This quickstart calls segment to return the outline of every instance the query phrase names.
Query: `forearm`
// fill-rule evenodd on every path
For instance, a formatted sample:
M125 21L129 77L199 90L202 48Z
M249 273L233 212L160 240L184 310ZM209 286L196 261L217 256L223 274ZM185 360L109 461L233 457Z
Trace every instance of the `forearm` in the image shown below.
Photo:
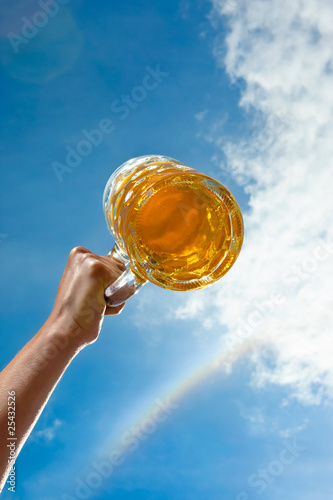
M95 341L98 337L105 314L112 315L119 313L125 305L111 308L107 311L103 291L125 271L125 265L116 259L93 254L83 247L76 247L70 254L60 282L52 314L45 324L33 338L17 355L0 374L0 493L12 465L8 461L11 449L6 445L12 442L16 457L25 442L57 383L73 358L83 347ZM12 421L8 419L8 399L15 391L15 435L10 434L12 430L8 431ZM13 404L13 398L9 402Z
M51 394L68 365L85 344L80 339L80 329L71 321L61 321L50 318L23 349L13 359L0 374L0 434L1 438L0 449L0 491L2 490L11 467L8 462L10 449L6 445L11 442L15 443L15 451L16 457L28 437ZM15 436L10 436L8 432L8 396L10 391L15 391Z

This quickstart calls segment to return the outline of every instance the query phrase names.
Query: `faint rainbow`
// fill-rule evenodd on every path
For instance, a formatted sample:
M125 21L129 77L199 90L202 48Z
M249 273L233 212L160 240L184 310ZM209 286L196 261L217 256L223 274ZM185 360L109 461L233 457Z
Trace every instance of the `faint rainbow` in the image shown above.
M210 360L200 364L195 370L178 380L174 386L169 390L158 396L154 403L149 405L139 416L126 426L126 430L122 432L118 439L113 439L113 441L106 446L104 445L101 451L102 456L110 452L117 453L123 457L129 450L131 444L125 444L122 438L127 431L134 438L138 437L141 433L145 422L150 419L153 419L160 406L159 402L166 401L173 405L178 402L189 392L205 380L208 376L232 361L236 361L251 351L256 346L263 342L263 337L258 335L245 341L241 344L212 357ZM156 430L159 428L157 424Z

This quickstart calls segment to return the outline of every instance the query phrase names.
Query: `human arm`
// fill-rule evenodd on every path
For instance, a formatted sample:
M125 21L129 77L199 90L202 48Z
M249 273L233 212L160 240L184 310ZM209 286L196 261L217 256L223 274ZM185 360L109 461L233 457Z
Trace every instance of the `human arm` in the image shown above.
M38 332L0 373L0 493L4 485L11 466L8 462L9 450L6 443L15 442L15 457L17 455L31 432L50 396L67 367L79 351L96 340L100 332L103 320L105 315L117 314L123 309L124 305L113 308L107 308L104 298L104 290L121 275L126 267L119 261L109 257L98 256L81 247L77 247L70 253L67 264L60 282L53 309L49 318ZM15 438L8 439L8 394L15 390Z

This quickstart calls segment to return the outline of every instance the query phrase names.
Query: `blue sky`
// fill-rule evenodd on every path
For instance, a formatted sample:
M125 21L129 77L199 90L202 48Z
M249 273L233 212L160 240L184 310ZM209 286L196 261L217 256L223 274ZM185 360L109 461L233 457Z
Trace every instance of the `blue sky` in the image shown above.
M257 500L329 498L332 488L331 404L333 391L331 293L332 254L331 201L332 115L332 6L325 0L319 9L313 1L262 0L119 2L71 0L15 50L7 35L21 34L26 22L35 19L42 6L34 0L4 1L0 8L1 144L1 207L0 236L1 272L1 311L0 362L2 368L37 331L49 315L70 248L81 244L101 256L114 245L102 215L102 191L112 171L129 158L151 153L169 155L220 180L234 193L244 213L246 233L244 248L237 264L216 286L198 292L174 293L147 284L126 306L120 317L106 319L100 339L77 356L60 382L17 461L17 499L49 500L83 498L153 500ZM107 118L114 127L72 170L57 176L52 165L66 162L67 148L77 148L86 131L94 130ZM127 111L125 119L110 106L133 92L152 71L163 72L156 87ZM123 461L96 488L96 463L105 462L115 450ZM163 420L156 420L156 410L162 406ZM3 499L14 495L5 489ZM124 432L130 439L123 445Z

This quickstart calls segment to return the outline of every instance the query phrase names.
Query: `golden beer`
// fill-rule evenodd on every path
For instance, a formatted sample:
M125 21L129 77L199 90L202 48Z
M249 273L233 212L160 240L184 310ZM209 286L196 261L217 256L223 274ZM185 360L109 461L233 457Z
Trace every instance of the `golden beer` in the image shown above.
M108 225L116 240L116 245L113 254L128 263L138 282L143 283L148 280L159 286L173 290L186 290L202 288L211 284L223 276L234 263L240 251L243 240L243 225L241 212L236 201L227 189L215 180L175 160L160 156L149 156L131 160L118 169L109 180L104 193L104 209Z

